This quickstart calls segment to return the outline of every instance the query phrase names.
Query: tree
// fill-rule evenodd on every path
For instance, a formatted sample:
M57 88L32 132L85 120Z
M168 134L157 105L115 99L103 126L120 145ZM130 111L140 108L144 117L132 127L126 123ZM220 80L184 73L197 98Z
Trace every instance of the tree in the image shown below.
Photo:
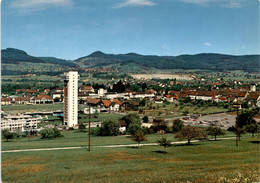
M239 128L243 128L245 126L250 124L255 123L255 121L253 117L254 117L255 113L250 111L245 111L241 113L238 117L238 126Z
M9 129L3 129L2 131L2 135L3 139L6 139L7 143L9 139L14 139L16 137L15 133L9 131Z
M45 129L44 129L40 131L41 137L41 139L53 139L59 137L63 137L63 136L60 131L61 130L59 130L55 128L47 128Z
M86 128L86 126L82 123L80 123L78 128L79 132L84 132Z
M242 128L238 128L237 131L238 137L240 142L241 139L240 139L242 135L246 133L246 131L244 127Z
M215 141L216 141L216 137L219 136L226 134L225 133L222 129L216 126L217 127L213 127L211 126L207 128L208 135L213 136L215 137Z
M173 132L177 132L182 130L184 125L183 126L183 121L179 119L175 119L173 122Z
M134 134L131 136L131 140L132 140L138 143L138 149L140 144L140 143L144 141L148 141L147 140L145 133L141 130L138 131Z
M185 116L189 114L188 110L184 110L186 111L182 111L184 112L181 114Z
M155 119L153 120L153 124L154 124L151 128L156 132L160 130L164 130L165 132L169 132L171 131L169 127L167 126L167 122L163 119Z
M119 134L119 130L120 126L119 122L113 119L108 119L104 121L103 121L100 128L99 127L98 135L101 136L117 136Z
M253 138L254 136L254 134L257 133L259 126L258 128L259 124L249 124L251 125L247 125L245 129L247 132L252 133Z
M146 123L150 120L149 119L147 115L142 118L144 123Z
M142 130L141 125L137 123L130 123L129 128L128 126L127 132L132 135L136 134L137 132Z
M157 142L159 145L164 147L164 153L166 153L165 149L168 147L172 146L171 142L167 140L167 138L166 137L162 137L162 138L157 140Z
M207 139L207 135L199 128L192 126L187 126L183 128L182 131L178 132L175 137L176 138L180 140L187 139L188 141L188 145L192 144L189 142L193 139Z
M131 123L140 124L141 126L141 119L139 115L135 113L130 113L132 114L129 114L123 117L122 120L124 120L127 126L126 125L126 129L128 129L128 127Z

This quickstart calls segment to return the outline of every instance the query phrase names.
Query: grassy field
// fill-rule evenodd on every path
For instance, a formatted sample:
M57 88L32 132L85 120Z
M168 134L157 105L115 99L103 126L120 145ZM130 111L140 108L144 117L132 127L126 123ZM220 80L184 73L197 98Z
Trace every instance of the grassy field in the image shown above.
M45 112L43 111L48 112L58 110L63 110L64 104L37 104L33 105L9 105L1 106L2 110L5 112L9 114L13 114L29 112L34 112L36 111ZM87 106L82 105L78 105L80 111L81 110L85 108Z
M179 106L176 107L175 104L152 104L151 107L155 108L151 110L148 106L144 107L144 114L149 116L165 118L169 118L182 116L182 114L184 111L188 111L188 113L199 114L208 114L218 112L225 112L229 110L222 107L214 106L205 106L201 107L195 106L183 106L183 108L182 108Z
M88 133L77 133L75 129L74 131L65 131L61 133L65 136L63 138L59 138L51 140L41 140L40 137L31 137L29 143L27 138L25 138L10 140L13 142L2 142L2 150L28 149L35 148L59 147L68 147L83 146L87 146L88 144ZM128 137L130 136L117 136L105 137L91 136L91 145L93 146L110 145L127 144L131 144L135 143ZM152 134L148 136L148 141L144 143L151 143L156 142L158 138L162 137L162 135L160 134ZM174 139L174 138L173 134L167 134L164 136L167 136L169 140L176 141L178 140Z
M156 146L145 146L138 149L131 147L104 148L98 147L92 147L90 153L85 149L30 152L8 153L2 153L2 178L3 182L14 183L25 183L29 182L42 183L49 182L56 183L60 182L65 183L81 183L85 182L98 183L109 182L113 183L140 182L149 182L153 183L166 182L186 182L198 183L209 182L217 182L221 183L228 182L258 182L260 178L259 175L259 142L257 138L246 137L239 142L239 146L236 147L233 140L208 141L195 143L191 146L183 145L178 145L167 148L167 154L162 153L162 147ZM98 138L103 142L107 138ZM14 142L9 143L14 145ZM110 137L106 137L111 140Z

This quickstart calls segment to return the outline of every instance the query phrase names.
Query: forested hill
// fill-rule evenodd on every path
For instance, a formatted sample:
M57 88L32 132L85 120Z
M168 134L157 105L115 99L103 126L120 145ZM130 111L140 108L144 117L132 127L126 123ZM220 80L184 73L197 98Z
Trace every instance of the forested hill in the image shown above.
M252 72L259 72L260 55L249 55L237 56L220 54L206 53L191 55L169 56L161 56L149 55L147 56L134 53L122 54L106 54L100 51L98 51L86 56L80 58L74 61L84 64L89 64L95 66L101 66L113 64L120 64L121 66L125 66L131 64L137 65L141 67L153 67L159 69L203 69L224 71L225 70L242 70Z
M75 67L76 64L71 61L60 59L53 57L37 57L28 55L26 52L18 49L10 48L5 49L1 50L2 64L16 64L24 62L35 63L42 63L55 64L70 67Z
M20 50L12 48L9 48L1 50L2 56L2 73L7 73L17 72L22 69L14 65L21 64L33 65L38 67L37 72L41 73L41 68L47 64L51 67L55 66L57 70L58 69L62 68L64 69L77 66L75 65L79 63L79 66L84 66L96 68L102 68L106 66L111 67L114 65L122 71L127 72L138 72L138 70L142 70L151 68L160 69L197 69L222 71L229 70L242 70L250 72L259 72L260 55L249 55L237 56L221 54L205 53L193 55L167 56L146 55L142 55L134 53L122 54L107 54L100 51L97 51L87 56L78 59L74 61L65 60L52 57L37 57L28 55L25 51ZM28 69L23 72L28 72ZM35 70L30 70L31 73Z
M24 51L12 48L9 48L1 50L1 58L2 64L16 64L20 62L27 62L40 63L44 63L44 61L36 57L34 57L29 55Z

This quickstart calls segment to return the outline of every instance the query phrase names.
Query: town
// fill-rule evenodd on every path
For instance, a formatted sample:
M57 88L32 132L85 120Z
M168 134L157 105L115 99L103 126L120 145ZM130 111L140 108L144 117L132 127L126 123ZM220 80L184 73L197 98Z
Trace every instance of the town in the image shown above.
M233 0L114 0L110 1L80 0L10 0L1 2L1 157L1 182L12 183L203 183L255 183L260 181L259 153L260 135L260 89L259 10L259 1Z
M120 113L137 112L141 117L148 116L150 123L157 118L165 118L170 121L178 116L184 119L191 124L196 125L204 125L209 126L213 121L187 120L194 116L198 116L205 115L208 113L198 110L199 112L180 109L186 106L195 104L213 106L219 107L220 112L211 111L207 114L219 113L235 110L231 107L239 101L239 109L256 107L260 107L260 93L256 90L258 83L242 83L239 81L222 81L218 77L216 82L212 82L208 81L203 77L199 79L194 76L194 79L185 81L173 79L150 79L138 78L126 79L123 81L119 80L112 85L106 86L98 85L94 88L89 84L82 83L79 87L75 86L75 101L75 106L78 104L82 107L80 111L75 107L75 117L73 125L68 127L78 128L79 124L76 114L81 113L86 115L90 114L109 113ZM66 109L67 103L65 93L65 84L64 87L51 88L46 88L42 91L36 88L34 89L23 88L15 90L15 95L11 95L7 93L3 93L1 103L2 107L9 105L13 106L22 105L32 106L43 105L64 105L63 110L45 111L27 111L24 113L8 114L8 111L2 111L2 115L3 119L2 124L2 129L8 129L12 131L25 131L29 129L38 129L38 123L47 122L48 120L41 120L49 115L64 117L64 111L69 111ZM227 128L236 124L234 119L226 124L225 120L218 125ZM167 108L174 105L175 110L179 107L179 111L170 111L160 110L160 108ZM60 127L67 127L64 123L65 119L61 119ZM130 86L137 82L135 92ZM80 79L76 78L74 83L78 83ZM198 89L193 87L197 85ZM177 88L177 90L172 89Z

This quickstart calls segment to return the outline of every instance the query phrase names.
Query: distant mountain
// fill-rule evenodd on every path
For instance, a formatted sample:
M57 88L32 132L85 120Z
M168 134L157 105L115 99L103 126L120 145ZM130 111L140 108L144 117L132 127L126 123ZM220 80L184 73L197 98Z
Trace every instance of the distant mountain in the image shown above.
M9 48L1 50L1 54L2 64L5 63L12 64L16 64L20 62L27 62L40 63L44 63L44 61L36 57L31 56L29 55L24 51L12 48Z
M17 49L12 48L8 48L6 49L2 49L1 52L2 60L2 64L16 64L22 62L41 63L45 63L61 65L71 67L75 67L76 65L74 62L63 59L59 59L54 57L37 57L28 55L25 51Z
M54 57L36 57L38 58L45 62L46 63L50 63L55 64L62 65L70 67L75 67L76 65L74 62L63 59L56 58Z
M67 60L55 58L56 57L37 57L29 55L24 51L17 49L12 48L9 48L1 50L2 75L13 75L17 74L18 75L30 73L45 74L58 74L63 72L71 68L76 66L76 63Z
M106 54L100 51L98 51L86 56L80 58L74 61L86 65L90 65L93 67L102 67L106 65L116 64L120 64L121 66L125 66L130 64L139 66L140 67L162 69L198 69L217 70L221 71L228 70L242 70L252 72L252 71L259 72L260 55L251 55L237 56L221 54L209 53L205 53L193 55L167 56L163 56L149 55L147 56L134 53L122 54Z

